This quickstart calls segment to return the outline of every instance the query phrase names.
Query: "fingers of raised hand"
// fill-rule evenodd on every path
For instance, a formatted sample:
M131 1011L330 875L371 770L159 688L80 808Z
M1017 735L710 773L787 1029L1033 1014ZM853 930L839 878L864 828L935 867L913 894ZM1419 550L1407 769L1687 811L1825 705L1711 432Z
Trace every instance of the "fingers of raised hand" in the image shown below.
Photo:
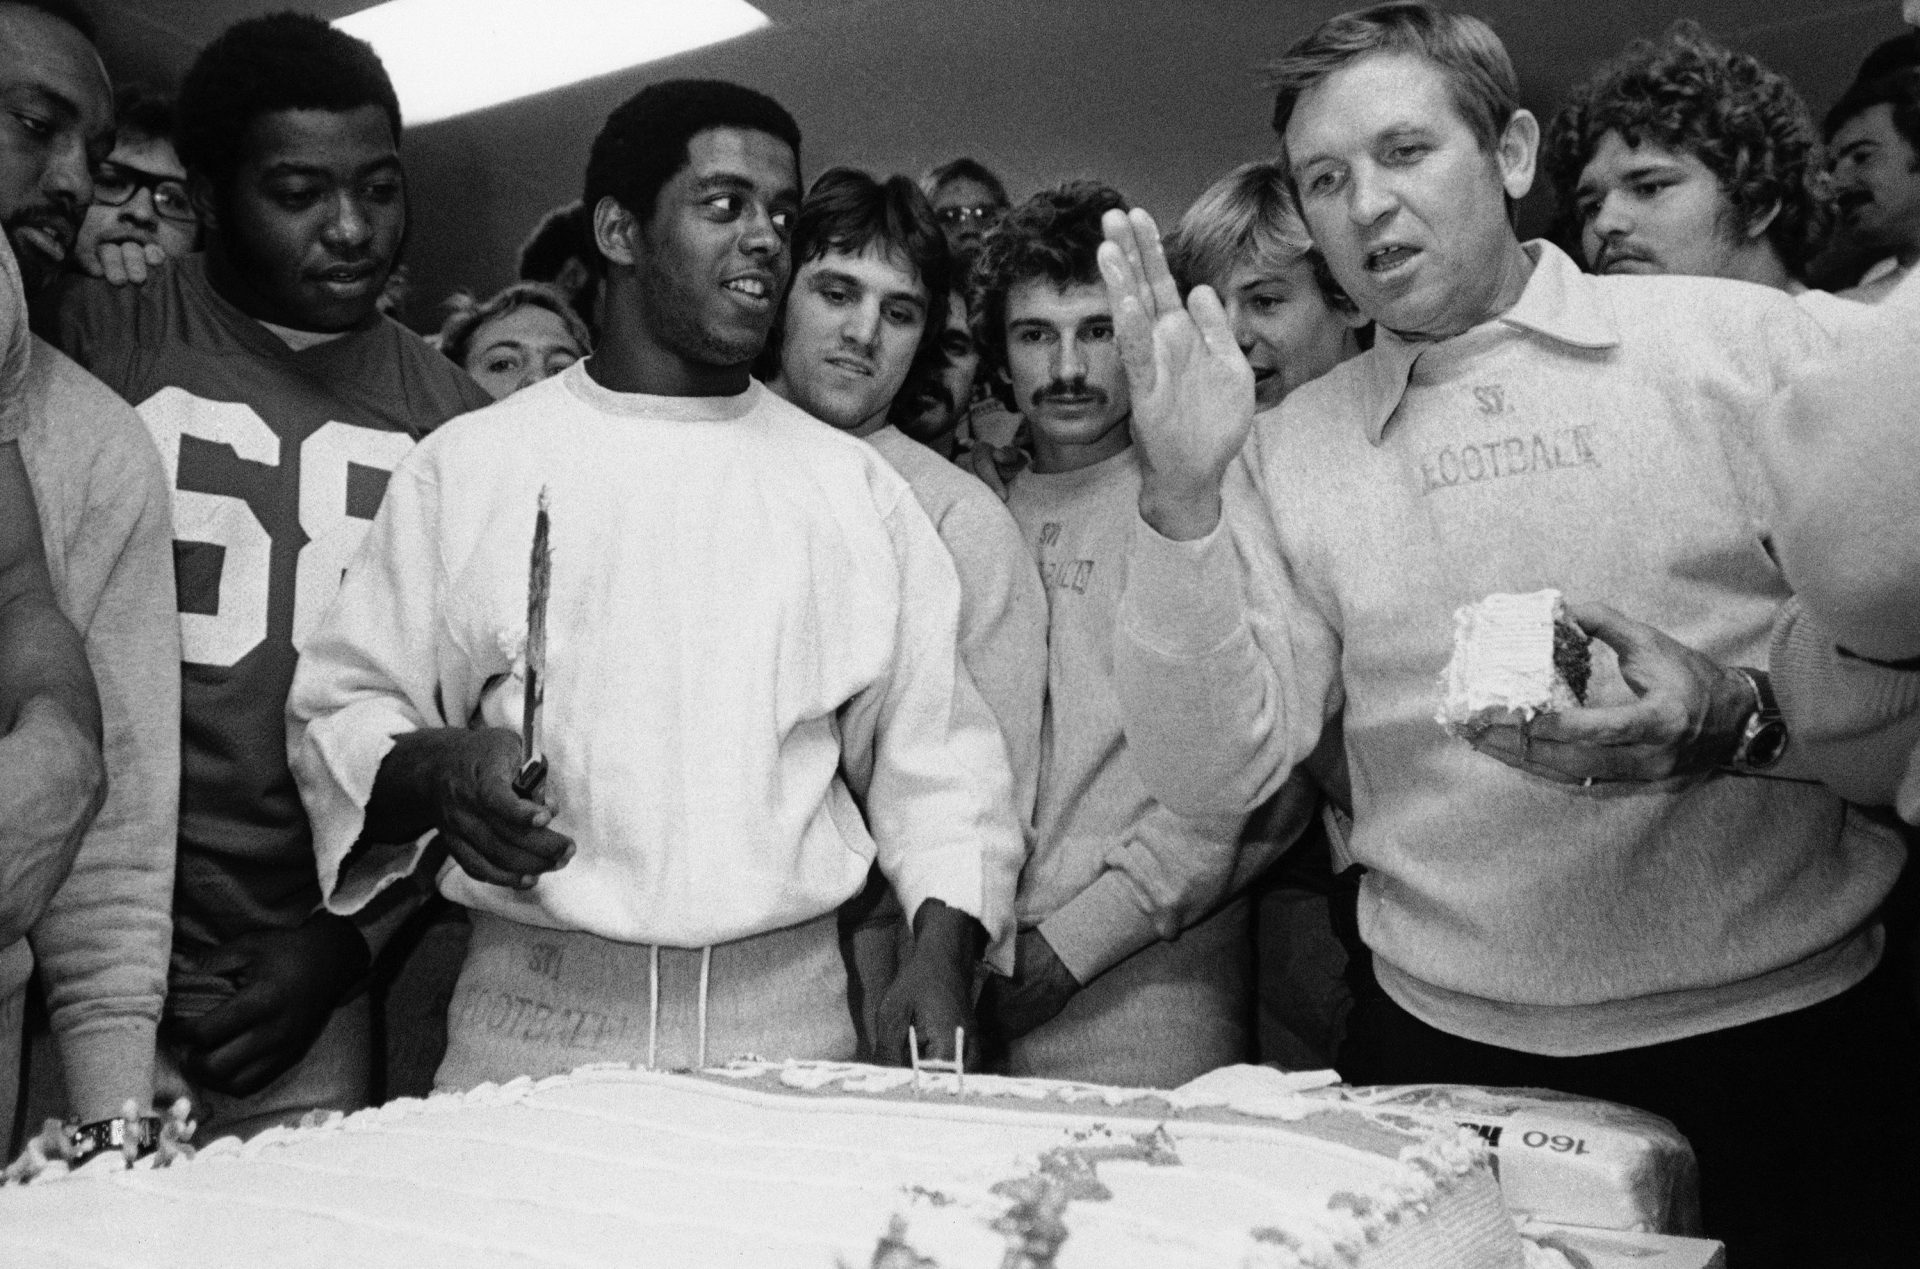
M1131 221L1119 211L1109 211L1101 218L1105 241L1100 245L1096 257L1111 300L1117 306L1130 296L1146 309L1149 323L1152 317L1153 297L1145 276L1143 260Z
M1176 311L1181 307L1179 288L1171 273L1155 221L1144 209L1134 208L1128 214L1143 279L1153 298L1156 309L1160 312Z
M1116 295L1111 289L1109 293L1113 308L1115 337L1131 390L1136 399L1144 399L1152 393L1157 382L1154 325L1137 296L1130 293Z

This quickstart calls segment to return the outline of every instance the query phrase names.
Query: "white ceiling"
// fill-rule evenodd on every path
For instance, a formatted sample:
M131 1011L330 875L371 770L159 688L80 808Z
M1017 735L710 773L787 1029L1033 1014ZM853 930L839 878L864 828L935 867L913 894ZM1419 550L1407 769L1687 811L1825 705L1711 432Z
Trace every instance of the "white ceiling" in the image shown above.
M1310 0L755 0L773 25L738 41L408 133L406 148L416 216L411 256L417 287L412 320L430 325L435 302L456 284L486 290L509 280L516 246L546 208L576 197L589 143L608 111L645 81L675 75L720 76L766 90L794 111L806 135L802 164L809 174L835 162L911 174L960 153L972 153L1003 173L1017 196L1070 176L1101 177L1163 218L1176 215L1206 183L1235 164L1272 148L1260 67L1320 20L1353 4ZM1901 29L1897 0L1592 0L1582 3L1477 0L1461 6L1488 18L1513 54L1529 106L1549 112L1565 86L1639 34L1655 34L1677 17L1691 17L1794 78L1818 112L1839 93L1867 48ZM294 6L330 19L366 6L361 0L85 0L100 22L103 53L116 76L163 84L177 80L197 48L237 18ZM459 32L448 31L446 57L458 62Z

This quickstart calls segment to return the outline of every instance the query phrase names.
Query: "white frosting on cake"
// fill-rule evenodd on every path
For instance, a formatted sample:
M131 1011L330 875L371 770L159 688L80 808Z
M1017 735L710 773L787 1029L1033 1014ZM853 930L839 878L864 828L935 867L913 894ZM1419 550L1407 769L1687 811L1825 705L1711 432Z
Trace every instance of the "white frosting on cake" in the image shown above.
M1554 623L1564 612L1561 593L1553 588L1522 594L1497 593L1456 610L1453 653L1442 677L1442 701L1435 720L1454 731L1471 724L1528 720L1541 713L1572 707L1579 702L1556 669L1554 659Z
M695 1076L606 1067L390 1105L305 1128L212 1145L193 1161L164 1170L87 1167L54 1183L0 1189L0 1222L11 1257L34 1266L405 1266L803 1265L863 1269L926 1257L944 1269L1000 1269L1018 1244L1038 1267L1219 1266L1520 1269L1524 1253L1478 1142L1469 1134L1269 1087L1256 1118L1224 1104L1220 1087L1187 1095L975 1076L932 1075L847 1064L741 1064Z

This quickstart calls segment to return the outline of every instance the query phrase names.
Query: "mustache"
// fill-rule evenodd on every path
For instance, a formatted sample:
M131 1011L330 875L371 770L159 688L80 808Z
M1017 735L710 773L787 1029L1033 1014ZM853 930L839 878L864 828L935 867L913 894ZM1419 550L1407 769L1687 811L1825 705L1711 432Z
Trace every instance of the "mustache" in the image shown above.
M1035 406L1054 400L1090 401L1096 405L1106 405L1109 399L1107 392L1088 383L1085 379L1063 380L1055 379L1035 390L1030 399Z
M1637 249L1624 246L1607 245L1602 247L1594 267L1596 272L1604 272L1614 263L1624 260L1638 261L1644 263L1651 263L1650 258Z

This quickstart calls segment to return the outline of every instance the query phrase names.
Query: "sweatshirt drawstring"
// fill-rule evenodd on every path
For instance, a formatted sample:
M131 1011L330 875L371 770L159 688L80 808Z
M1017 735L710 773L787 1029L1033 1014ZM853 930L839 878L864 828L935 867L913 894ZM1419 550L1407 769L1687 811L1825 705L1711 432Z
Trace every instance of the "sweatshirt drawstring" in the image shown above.
M659 1069L657 1061L660 997L660 945L652 943L649 947L649 1018L646 1065L649 1070ZM708 1013L711 962L713 949L710 945L701 948L701 956L697 1008L697 1044L695 1070L705 1069L707 1065Z
M657 1069L656 1057L657 1051L659 996L659 944L650 944L649 949L649 976L650 980L649 1001L649 1020L647 1058L647 1066L649 1070Z
M702 947L698 1001L698 1036L696 1070L704 1070L707 1065L707 1046L708 1030L707 1015L709 982L712 946Z

